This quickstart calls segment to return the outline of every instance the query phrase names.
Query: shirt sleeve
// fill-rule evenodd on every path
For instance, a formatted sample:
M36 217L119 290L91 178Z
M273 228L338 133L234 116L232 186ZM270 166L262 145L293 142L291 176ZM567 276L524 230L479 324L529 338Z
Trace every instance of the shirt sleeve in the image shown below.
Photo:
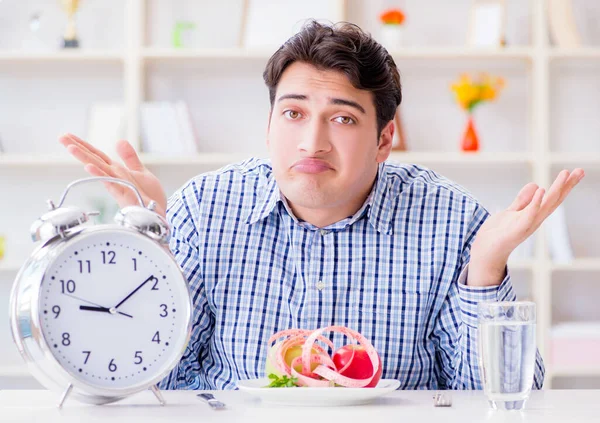
M437 348L436 354L438 383L441 389L483 389L483 383L479 369L477 339L477 307L479 302L486 301L515 301L516 297L511 283L508 268L504 279L498 286L478 287L467 286L468 266L470 258L470 247L477 231L490 214L480 206L477 206L467 229L465 247L456 273L457 277L453 280L441 309L433 334L433 338ZM533 389L542 389L545 371L542 358L538 350L536 354Z
M159 389L208 389L200 376L201 364L200 358L205 350L214 325L214 319L209 309L205 291L204 281L200 269L198 254L198 233L186 200L185 189L172 196L169 200L167 208L167 218L171 226L171 235L169 243L169 247L189 284L192 301L192 329L191 338L181 360L170 373L159 384Z

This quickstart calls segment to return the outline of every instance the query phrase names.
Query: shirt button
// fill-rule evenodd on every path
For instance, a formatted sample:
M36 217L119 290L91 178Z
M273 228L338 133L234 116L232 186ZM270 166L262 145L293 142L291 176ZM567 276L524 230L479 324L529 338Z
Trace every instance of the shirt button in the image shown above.
M321 281L319 281L316 285L317 289L320 291L322 291L325 286L325 284Z
M330 233L331 232L330 230L326 230L322 229L321 231L320 229L320 233L323 237L324 236Z

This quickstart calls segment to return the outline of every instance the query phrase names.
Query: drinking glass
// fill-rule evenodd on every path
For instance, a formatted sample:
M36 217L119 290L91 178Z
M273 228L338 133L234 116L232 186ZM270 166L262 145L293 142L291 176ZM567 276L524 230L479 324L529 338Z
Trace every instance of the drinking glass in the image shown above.
M492 408L497 409L515 410L522 409L531 392L533 383L536 354L536 307L533 302L517 301L510 302L481 302L478 306L478 342L479 364L484 390Z

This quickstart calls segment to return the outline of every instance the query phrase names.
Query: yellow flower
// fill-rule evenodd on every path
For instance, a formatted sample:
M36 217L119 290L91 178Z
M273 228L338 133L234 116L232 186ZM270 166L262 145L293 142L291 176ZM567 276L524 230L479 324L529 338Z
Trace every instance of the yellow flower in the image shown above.
M500 77L493 76L487 73L481 73L477 79L473 80L469 74L462 74L457 82L451 85L451 89L454 93L458 104L465 110L472 111L475 106L482 102L496 99L500 91L504 86L504 80Z

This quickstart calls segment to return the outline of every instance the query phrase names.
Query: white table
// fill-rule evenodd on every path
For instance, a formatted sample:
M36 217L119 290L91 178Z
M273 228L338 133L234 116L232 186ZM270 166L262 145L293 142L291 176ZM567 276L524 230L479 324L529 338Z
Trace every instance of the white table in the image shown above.
M189 391L162 391L168 405L161 407L150 392L143 392L118 403L102 406L84 405L70 398L61 410L55 407L60 395L44 390L0 390L0 422L108 422L113 423L132 422L187 422L202 423L207 422L284 423L301 421L306 423L323 422L339 423L356 422L374 423L378 421L399 423L458 422L466 423L477 422L600 422L600 390L554 390L533 392L525 411L497 411L489 409L487 401L481 391L453 391L453 406L449 408L433 408L431 391L395 391L368 405L359 406L310 408L306 407L288 407L266 404L244 392L236 391L213 391L214 395L228 405L226 410L216 411L194 396L199 392Z

